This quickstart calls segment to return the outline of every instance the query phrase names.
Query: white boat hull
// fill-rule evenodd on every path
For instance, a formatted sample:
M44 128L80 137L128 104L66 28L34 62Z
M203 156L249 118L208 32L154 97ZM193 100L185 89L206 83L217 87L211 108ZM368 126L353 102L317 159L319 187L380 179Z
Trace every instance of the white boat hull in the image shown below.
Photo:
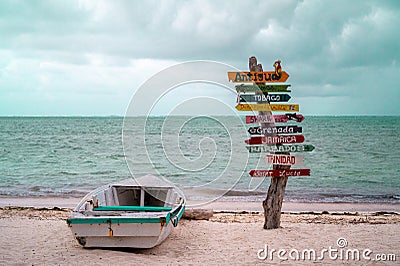
M84 226L77 225L71 227L72 231L75 235L78 242L85 247L120 247L143 248L151 248L160 244L168 237L171 232L173 227L172 223L168 223L170 224L161 228L159 224L134 224L114 225L112 228L114 235L110 236L109 233L109 229L105 226L91 226L83 225Z

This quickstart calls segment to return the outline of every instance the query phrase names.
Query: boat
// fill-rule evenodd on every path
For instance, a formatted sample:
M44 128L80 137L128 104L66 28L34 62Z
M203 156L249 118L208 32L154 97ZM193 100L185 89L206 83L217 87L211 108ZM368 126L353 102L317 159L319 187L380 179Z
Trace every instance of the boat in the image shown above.
M120 247L141 248L151 248L163 242L171 232L173 227L176 227L185 210L186 200L182 191L172 184L164 179L151 175L147 175L139 178L132 178L102 186L87 194L74 209L66 221L78 243L84 247L99 247L116 248Z

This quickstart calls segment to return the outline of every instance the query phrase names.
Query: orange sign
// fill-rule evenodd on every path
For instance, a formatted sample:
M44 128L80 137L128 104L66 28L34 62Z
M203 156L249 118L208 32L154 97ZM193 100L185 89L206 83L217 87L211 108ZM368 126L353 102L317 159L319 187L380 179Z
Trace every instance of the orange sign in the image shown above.
M244 83L248 82L263 83L280 82L284 82L288 79L289 75L284 71L278 73L274 72L228 72L228 76L229 80L235 83Z
M290 112L295 111L295 112L299 111L299 105L297 104L270 104L271 111L281 111Z

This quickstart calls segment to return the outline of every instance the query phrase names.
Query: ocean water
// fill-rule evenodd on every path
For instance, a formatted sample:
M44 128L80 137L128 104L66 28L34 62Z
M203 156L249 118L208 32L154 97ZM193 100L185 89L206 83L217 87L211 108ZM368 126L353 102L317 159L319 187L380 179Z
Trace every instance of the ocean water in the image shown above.
M248 173L252 169L268 169L260 154L249 154L245 146L244 139L248 138L247 128L255 125L244 125L244 117L152 117L147 119L142 127L144 118L129 118L125 120L119 117L1 117L0 122L0 196L24 196L35 197L44 196L81 197L89 191L103 184L149 173L162 175L182 188L189 198L197 199L225 195L221 199L252 201L264 198L269 184L269 178L251 178ZM313 144L316 148L313 152L297 154L304 156L304 165L298 168L311 168L311 177L289 177L285 197L285 201L312 202L377 202L400 203L400 197L400 136L400 117L364 116L322 117L308 117L298 125L303 127L303 134L308 144Z

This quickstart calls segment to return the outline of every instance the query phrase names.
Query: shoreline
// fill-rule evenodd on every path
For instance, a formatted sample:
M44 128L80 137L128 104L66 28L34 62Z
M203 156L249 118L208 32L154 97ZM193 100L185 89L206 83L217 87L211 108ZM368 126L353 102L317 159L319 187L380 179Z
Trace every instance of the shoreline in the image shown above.
M304 202L283 202L282 211L284 213L321 212L338 213L348 212L353 213L357 212L366 213L377 212L396 213L400 214L400 204L394 203L320 203L314 202L310 203ZM81 198L44 197L0 197L0 207L22 207L45 208L67 208L72 209L78 204ZM219 212L223 211L232 212L263 212L262 203L261 201L245 201L215 201L205 204L198 201L188 201L187 208L190 209L207 209Z

